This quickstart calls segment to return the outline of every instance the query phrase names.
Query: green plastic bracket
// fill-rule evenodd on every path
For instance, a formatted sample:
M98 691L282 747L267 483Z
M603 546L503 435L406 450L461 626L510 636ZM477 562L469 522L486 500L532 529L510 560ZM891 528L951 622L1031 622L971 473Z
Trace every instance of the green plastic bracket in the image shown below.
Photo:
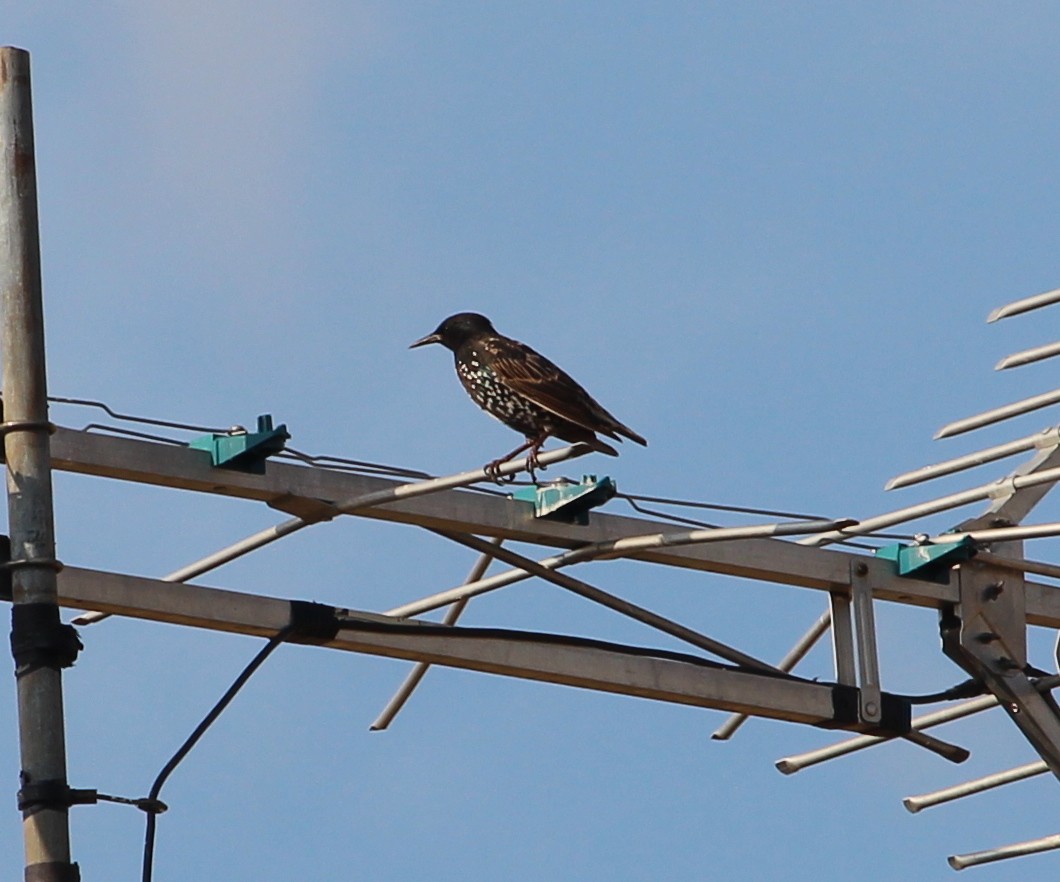
M582 525L588 525L589 510L605 503L616 495L618 485L609 477L598 479L594 476L584 476L579 484L563 478L548 483L519 489L514 492L512 498L534 504L535 517L552 519Z
M967 536L953 542L911 545L897 544L882 547L876 550L875 556L895 563L899 576L924 579L944 584L949 582L949 571L952 566L967 560L974 556L977 550L974 540Z
M274 429L271 415L267 414L257 417L257 432L247 432L243 427L236 427L223 434L214 433L195 439L188 444L191 448L210 452L212 466L229 468L256 474L264 474L266 458L283 450L290 435L283 424Z

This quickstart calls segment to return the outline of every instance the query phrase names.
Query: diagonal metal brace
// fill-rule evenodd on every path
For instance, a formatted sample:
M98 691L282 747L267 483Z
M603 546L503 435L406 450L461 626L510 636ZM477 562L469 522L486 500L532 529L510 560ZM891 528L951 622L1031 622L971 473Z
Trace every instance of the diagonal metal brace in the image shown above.
M971 561L958 568L959 601L950 614L944 614L942 620L943 651L954 661L988 688L1056 776L1060 779L1060 712L1051 697L1038 691L1027 673L1025 595L1023 573Z

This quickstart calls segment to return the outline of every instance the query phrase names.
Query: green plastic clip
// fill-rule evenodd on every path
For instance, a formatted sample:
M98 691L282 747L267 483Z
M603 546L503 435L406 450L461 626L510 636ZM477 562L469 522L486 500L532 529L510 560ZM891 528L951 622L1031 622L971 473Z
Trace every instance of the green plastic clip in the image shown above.
M892 561L896 564L898 574L905 577L918 578L945 584L949 582L949 570L953 565L966 561L975 555L977 550L974 540L967 535L960 539L952 542L938 542L930 544L905 545L901 543L878 548L875 553L876 557Z
M584 476L579 484L564 478L555 481L516 490L513 495L515 499L534 504L535 517L552 519L582 525L588 525L590 509L600 506L615 496L618 485L609 477L598 479L594 476Z
M257 431L249 432L239 425L222 434L212 433L194 440L189 443L191 448L210 452L213 467L225 467L256 474L264 474L266 458L283 450L290 435L283 424L273 429L272 415L266 414L257 417Z

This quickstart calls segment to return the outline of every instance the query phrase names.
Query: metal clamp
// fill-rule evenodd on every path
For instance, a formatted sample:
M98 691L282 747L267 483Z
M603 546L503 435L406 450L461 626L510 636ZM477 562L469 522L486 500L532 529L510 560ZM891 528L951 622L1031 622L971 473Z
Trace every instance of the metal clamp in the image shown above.
M4 561L0 564L0 569L7 570L12 570L16 569L38 567L50 569L57 573L64 569L64 564L56 558L40 557L42 558L27 558Z
M0 422L0 437L3 437L10 433L24 431L46 431L50 434L54 434L57 430L57 426L49 420L13 420L9 421Z

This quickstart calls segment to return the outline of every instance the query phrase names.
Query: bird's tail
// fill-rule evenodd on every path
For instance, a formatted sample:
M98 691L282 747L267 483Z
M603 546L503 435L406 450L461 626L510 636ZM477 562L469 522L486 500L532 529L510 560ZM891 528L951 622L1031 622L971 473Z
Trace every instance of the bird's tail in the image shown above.
M595 451L616 457L619 455L617 450L613 447L602 441L598 438L595 437L590 440L585 440L584 442Z
M646 439L623 424L619 423L616 419L614 427L615 432L643 446L647 446L648 443Z

